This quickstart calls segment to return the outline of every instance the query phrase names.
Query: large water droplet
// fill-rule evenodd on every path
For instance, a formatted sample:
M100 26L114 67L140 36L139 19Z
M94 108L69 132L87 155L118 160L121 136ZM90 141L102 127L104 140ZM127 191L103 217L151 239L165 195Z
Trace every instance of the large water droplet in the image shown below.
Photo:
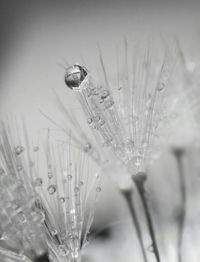
M81 88L81 84L88 74L86 69L83 67L79 65L74 65L67 68L65 76L65 82L67 86L71 89L75 91L81 91L82 87Z

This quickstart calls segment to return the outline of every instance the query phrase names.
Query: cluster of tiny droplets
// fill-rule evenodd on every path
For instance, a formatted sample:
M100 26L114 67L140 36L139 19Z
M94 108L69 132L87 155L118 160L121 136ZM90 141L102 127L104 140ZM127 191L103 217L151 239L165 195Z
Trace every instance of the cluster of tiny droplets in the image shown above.
M36 194L32 182L29 178L28 170L32 169L32 162L26 163L25 160L25 153L26 149L22 145L14 143L14 140L7 129L4 124L1 125L0 158L0 218L1 222L0 229L0 235L2 243L5 243L9 252L9 248L16 250L20 254L24 254L32 259L46 252L47 248L45 241L45 237L42 231L42 224L45 218L43 212L35 207Z
M0 217L1 219L0 234L1 241L5 242L7 246L13 248L17 249L20 254L24 253L33 258L40 254L46 252L46 246L44 242L44 235L41 230L42 224L44 220L44 216L42 212L34 207L35 200L33 196L27 194L26 190L24 187L23 183L12 176L5 173L0 177Z
M99 175L95 176L91 174L88 164L82 153L76 153L76 158L71 146L53 145L50 140L48 131L45 149L42 150L41 144L31 147L26 134L24 136L23 147L19 142L21 139L14 140L4 125L2 129L0 160L1 198L0 202L1 210L0 214L2 229L0 232L3 237L16 244L17 251L35 250L34 244L37 246L36 251L40 250L44 246L48 246L49 260L56 261L58 256L61 261L73 261L79 258L80 249L87 243L87 238L94 214L94 204L101 189ZM18 248L17 245L23 241L26 247L22 246ZM33 245L28 246L28 242ZM41 243L40 239L45 241ZM20 235L22 239L18 239Z
M94 214L94 201L96 201L97 195L101 190L101 188L98 184L99 176L95 177L91 177L91 175L84 158L83 153L75 157L71 153L71 145L65 148L61 145L54 148L48 142L46 155L47 157L47 187L48 197L44 196L46 202L46 206L52 206L51 212L46 213L47 209L43 205L43 209L46 214L47 219L46 220L46 228L48 232L49 244L54 243L57 253L61 256L69 260L73 261L78 259L81 247L87 242L87 238ZM90 200L93 206L88 207L88 195L90 191L88 187L88 182L93 180L94 184L94 189L91 195ZM40 182L39 188L43 186ZM54 157L59 155L59 158Z
M129 62L126 56L126 71L123 77L118 76L118 85L116 89L110 86L107 80L107 75L104 76L106 80L104 85L95 85L90 74L84 75L80 80L79 88L74 90L79 91L79 99L83 109L87 117L87 121L90 127L100 135L101 143L104 147L110 147L118 158L127 166L129 171L133 174L139 171L143 171L145 160L150 156L150 152L153 147L153 143L158 133L160 123L164 118L165 113L163 109L166 88L168 81L173 69L173 64L171 58L166 54L161 62L157 64L152 58L148 49L146 53L140 56L140 54L136 55L133 68L128 67ZM68 86L67 78L69 70L70 72L70 87L73 91L72 82L73 75L75 80L74 83L76 87L77 78L81 75L80 67L75 65L68 68L65 77L65 82ZM115 98L115 90L118 90L118 94ZM103 68L104 70L104 63L101 59ZM140 57L144 57L143 61ZM129 74L132 70L133 74Z

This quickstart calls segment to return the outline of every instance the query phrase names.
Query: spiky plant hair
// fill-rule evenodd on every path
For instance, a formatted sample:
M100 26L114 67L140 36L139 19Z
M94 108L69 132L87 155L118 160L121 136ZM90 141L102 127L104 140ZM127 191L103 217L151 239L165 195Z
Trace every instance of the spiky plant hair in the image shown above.
M1 173L0 177L2 190L1 191L2 196L0 201L2 208L0 213L1 219L1 235L6 236L3 242L9 251L11 241L16 254L23 252L25 256L32 258L37 259L38 254L48 253L48 259L54 261L74 261L79 259L80 251L87 242L87 238L94 214L94 204L101 189L99 175L95 166L91 167L86 156L81 152L72 148L70 144L58 141L51 136L50 129L40 132L39 138L34 142L30 138L24 123L22 127L17 124L8 125L2 122L1 126L0 157ZM12 207L17 200L16 213Z

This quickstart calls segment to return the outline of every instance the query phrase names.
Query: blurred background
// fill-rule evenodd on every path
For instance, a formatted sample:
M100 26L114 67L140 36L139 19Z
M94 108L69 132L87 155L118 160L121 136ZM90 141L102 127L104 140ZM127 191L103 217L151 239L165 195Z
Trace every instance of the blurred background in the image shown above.
M101 47L107 67L112 70L117 47L123 43L123 37L126 36L130 43L147 34L157 34L166 38L174 35L178 36L189 61L199 60L200 20L200 1L172 0L163 1L153 0L132 0L71 1L67 0L63 1L42 0L38 1L30 0L0 0L0 117L4 118L12 114L23 114L29 121L32 129L36 129L50 124L39 112L38 109L51 114L54 110L54 90L58 90L63 94L68 107L75 107L75 102L67 90L63 80L66 66L78 62L86 61L90 69L97 67L98 55L98 42ZM95 232L105 227L111 230L104 235L97 237L84 252L85 261L113 261L117 262L126 261L142 261L138 245L134 238L133 230L126 205L122 198L108 178L104 178L104 188L98 206L93 230ZM175 243L176 239L175 235L174 208L179 200L176 196L178 185L176 174L176 164L171 154L167 153L153 168L149 189L153 199L153 207L159 241L162 251L163 261L176 261ZM191 174L189 191L193 191L190 204L194 207L189 216L189 225L185 237L187 245L185 251L186 261L199 262L198 248L200 241L197 231L199 231L199 223L198 219L200 210L197 203L196 193L199 189L199 179ZM193 189L194 184L197 188Z

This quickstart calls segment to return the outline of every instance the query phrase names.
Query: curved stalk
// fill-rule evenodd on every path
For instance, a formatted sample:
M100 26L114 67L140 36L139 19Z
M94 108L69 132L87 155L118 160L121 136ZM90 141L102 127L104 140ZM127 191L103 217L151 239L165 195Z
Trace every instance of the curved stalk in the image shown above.
M47 253L44 254L40 256L33 260L35 261L32 262L50 262L49 258Z
M141 231L138 219L137 214L135 210L134 202L132 198L133 191L131 189L129 190L121 190L121 192L125 199L130 212L133 223L135 227L137 236L141 249L144 261L147 262L148 262L146 254Z
M133 177L133 181L134 181L141 199L141 200L146 218L147 222L147 224L150 236L152 241L152 245L153 249L157 262L161 262L160 257L158 246L157 243L152 219L148 204L148 200L146 196L145 188L146 174L142 172L140 172L134 176Z
M175 157L177 163L178 169L179 178L180 186L180 190L181 204L178 219L178 238L177 249L178 255L177 253L178 258L178 262L182 262L182 254L183 236L185 223L186 211L186 189L185 178L184 169L183 156L185 152L184 149L178 148L172 150Z

